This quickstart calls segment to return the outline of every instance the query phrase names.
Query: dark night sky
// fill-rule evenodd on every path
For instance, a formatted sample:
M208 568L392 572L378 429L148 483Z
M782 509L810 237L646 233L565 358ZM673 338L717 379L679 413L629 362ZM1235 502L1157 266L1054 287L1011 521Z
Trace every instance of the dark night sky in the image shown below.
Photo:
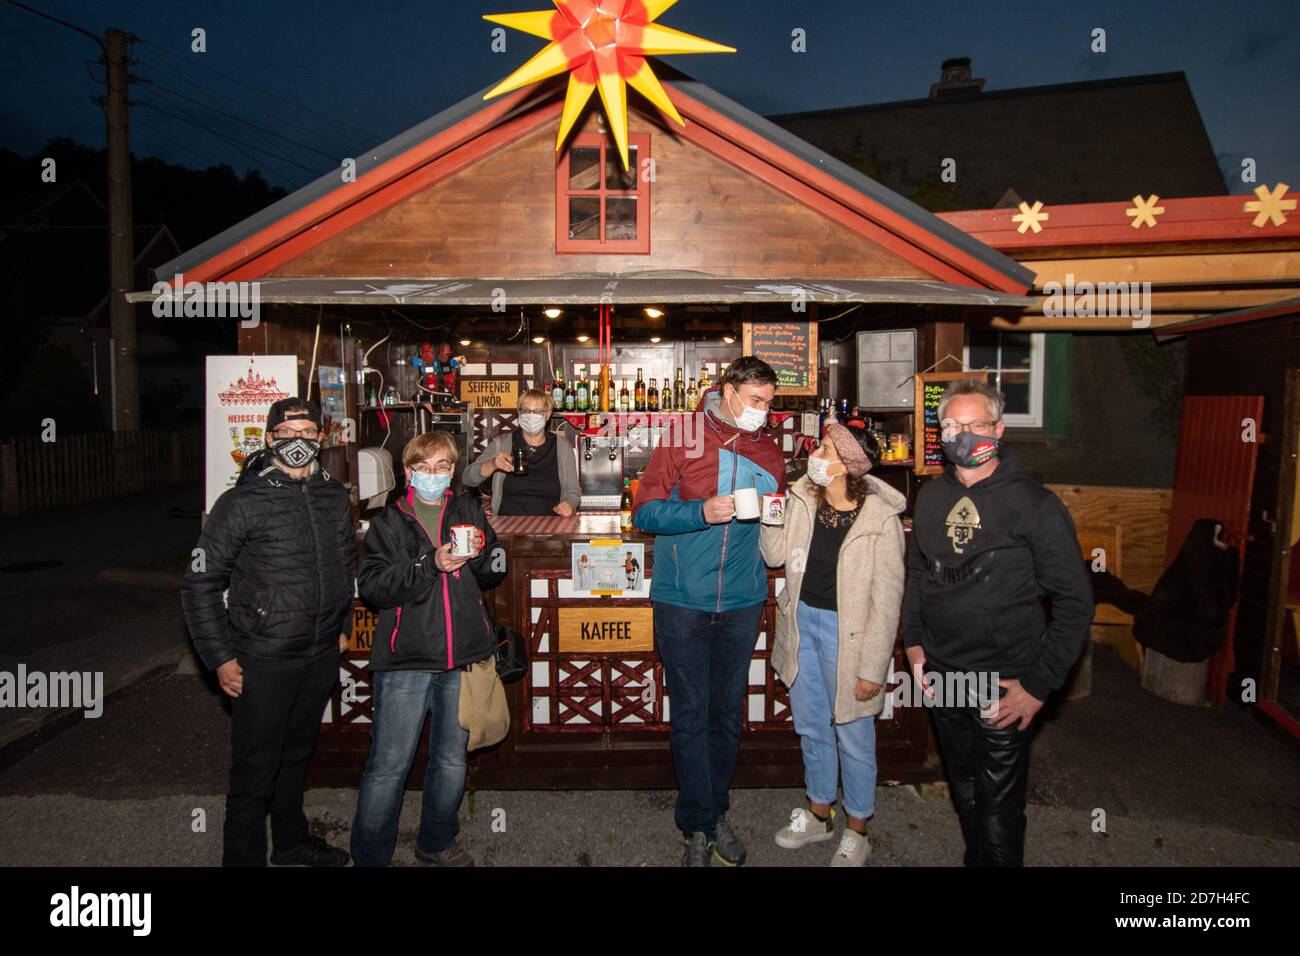
M1232 192L1249 191L1238 176L1242 155L1257 159L1259 182L1300 184L1300 36L1291 2L1267 0L1245 3L1184 2L1000 3L959 0L897 3L767 0L681 0L659 22L739 48L737 54L668 58L674 65L762 114L925 97L946 57L968 56L989 90L1180 70L1186 73ZM136 83L132 98L165 109L172 117L141 105L133 111L133 151L196 167L224 161L240 172L258 165L270 181L293 188L509 73L540 48L543 41L510 31L508 52L492 53L488 25L480 14L547 8L546 0L309 0L137 0L26 0L32 6L97 32L117 25L157 45L137 44L133 72L175 92ZM89 98L99 92L98 49L92 40L0 2L0 144L27 155L55 135L99 146L104 140L103 114ZM1143 133L1142 116L1123 115L1110 128L1080 132L1114 139L1117 148ZM212 105L305 144L290 144L179 98L176 93ZM309 108L304 111L215 75L214 69ZM256 164L224 138L230 136L267 151ZM208 53L189 53L191 28L206 28ZM797 26L808 32L808 54L792 53L790 35ZM1091 30L1107 29L1108 53L1090 53Z

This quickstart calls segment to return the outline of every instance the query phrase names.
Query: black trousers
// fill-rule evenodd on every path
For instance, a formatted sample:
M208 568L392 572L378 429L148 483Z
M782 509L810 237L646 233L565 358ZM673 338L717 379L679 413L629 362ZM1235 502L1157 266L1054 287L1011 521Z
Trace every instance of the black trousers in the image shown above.
M279 851L293 850L307 835L307 822L303 807L303 791L308 762L316 742L323 711L339 673L338 648L312 659L290 662L261 662L243 659L243 689L240 697L232 699L232 761L224 827L223 866L265 866L267 862L266 817L270 813L274 848Z
M1015 723L1001 730L985 722L976 707L932 707L930 712L953 801L958 813L966 846L964 861L965 866L1023 866L1023 856L1030 731L1020 731Z

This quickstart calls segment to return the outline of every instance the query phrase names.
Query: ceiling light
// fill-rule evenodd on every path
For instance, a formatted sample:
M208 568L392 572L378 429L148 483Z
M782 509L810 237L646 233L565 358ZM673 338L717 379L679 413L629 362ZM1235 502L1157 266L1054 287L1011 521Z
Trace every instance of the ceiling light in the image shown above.
M562 310L555 307L551 307L544 310L543 314L550 319L555 319L562 315Z
M657 344L661 342L661 338L657 336L652 336L649 341L654 344Z
M655 319L661 318L664 314L662 310L652 307L648 307L644 309L645 314L650 318Z
M538 344L544 344L547 339L543 336L537 336L532 339L533 343Z
M460 339L459 344L463 347L469 347L473 342L469 339Z
M733 336L723 336L723 342L729 345L734 344L735 340Z
M589 341L589 336L585 334L579 334L576 338L579 343L585 343Z

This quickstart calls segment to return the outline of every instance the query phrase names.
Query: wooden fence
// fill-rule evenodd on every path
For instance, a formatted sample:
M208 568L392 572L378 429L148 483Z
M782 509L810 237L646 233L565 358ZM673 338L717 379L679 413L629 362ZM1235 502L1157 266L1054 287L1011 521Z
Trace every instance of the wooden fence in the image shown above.
M200 480L203 466L203 429L197 425L178 429L59 436L56 441L46 442L38 438L22 438L0 445L0 514L7 517L50 509L68 507Z

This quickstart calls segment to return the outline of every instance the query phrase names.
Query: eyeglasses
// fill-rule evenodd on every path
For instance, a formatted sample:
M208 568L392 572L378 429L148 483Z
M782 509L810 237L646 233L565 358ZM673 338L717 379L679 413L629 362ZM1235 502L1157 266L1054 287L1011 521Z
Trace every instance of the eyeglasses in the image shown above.
M451 473L453 469L452 465L444 462L440 462L431 466L420 464L415 465L411 467L413 473L423 474L444 475Z
M285 429L278 429L271 432L272 437L277 440L281 440L297 438L303 438L309 440L317 440L320 435L319 429L313 428L301 430Z
M951 419L945 419L941 424L941 435L945 438L954 438L963 431L970 431L980 435L990 434L995 429L997 422L980 420L966 423L961 423Z

